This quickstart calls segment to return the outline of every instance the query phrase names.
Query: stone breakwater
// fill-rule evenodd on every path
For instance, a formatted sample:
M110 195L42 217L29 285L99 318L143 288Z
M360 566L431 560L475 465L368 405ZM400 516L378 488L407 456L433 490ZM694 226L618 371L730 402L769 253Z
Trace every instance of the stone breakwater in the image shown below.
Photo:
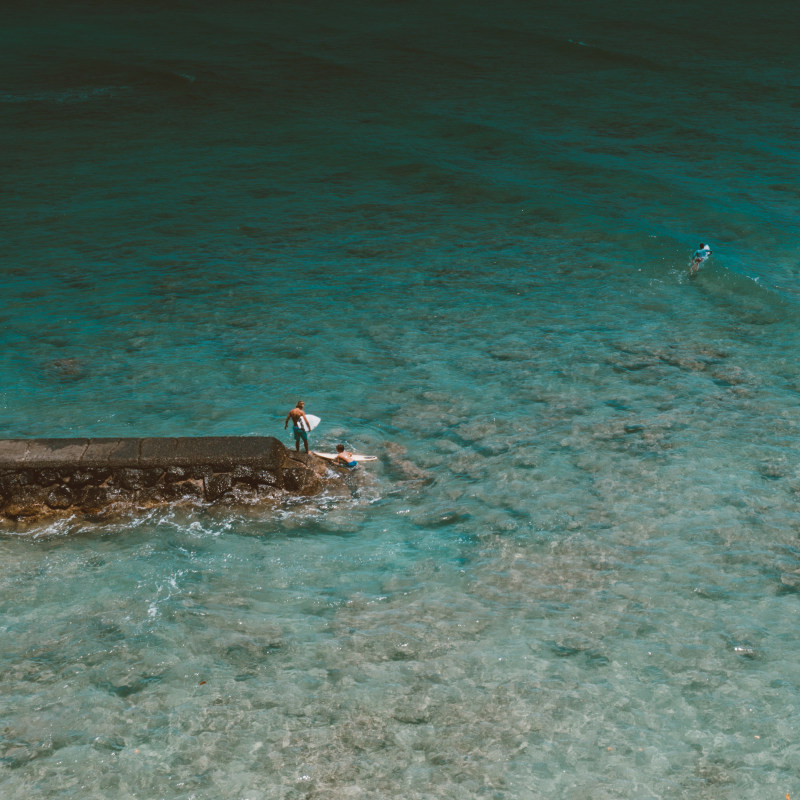
M288 450L280 441L271 437L196 437L188 438L14 439L0 440L0 516L10 520L27 520L50 516L79 514L91 519L102 519L114 513L172 503L248 503L273 501L283 494L314 495L322 490L327 467L318 458Z

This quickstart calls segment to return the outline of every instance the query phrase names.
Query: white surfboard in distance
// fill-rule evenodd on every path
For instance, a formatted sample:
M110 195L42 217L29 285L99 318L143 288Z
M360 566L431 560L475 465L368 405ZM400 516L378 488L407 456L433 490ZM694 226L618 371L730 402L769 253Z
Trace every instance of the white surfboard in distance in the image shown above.
M353 454L353 460L360 462L367 462L376 461L378 457L370 455ZM312 454L327 460L335 461L339 453L327 453L312 451Z
M306 414L305 416L308 422L309 426L309 430L312 430L317 427L321 420L320 418L312 414Z

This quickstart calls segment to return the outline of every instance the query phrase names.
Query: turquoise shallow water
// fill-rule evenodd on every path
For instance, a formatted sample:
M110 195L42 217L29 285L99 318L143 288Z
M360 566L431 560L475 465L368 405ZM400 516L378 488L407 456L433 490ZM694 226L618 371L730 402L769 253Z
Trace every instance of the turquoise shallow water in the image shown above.
M323 421L313 440L323 450L340 441L381 458L341 491L267 510L158 513L98 527L77 521L4 530L0 542L0 795L10 798L614 798L779 798L800 793L798 734L798 433L797 57L787 4L753 18L719 5L523 6L262 5L240 2L223 12L188 4L19 9L1 34L0 136L5 232L0 244L1 436L284 435L282 420L300 396ZM695 281L686 276L689 255L702 239L715 251Z

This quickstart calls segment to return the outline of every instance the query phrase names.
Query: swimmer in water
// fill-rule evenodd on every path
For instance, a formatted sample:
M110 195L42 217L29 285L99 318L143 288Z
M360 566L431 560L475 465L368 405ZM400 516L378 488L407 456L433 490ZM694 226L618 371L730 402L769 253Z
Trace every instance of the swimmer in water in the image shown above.
M338 465L352 468L357 467L358 463L354 458L353 453L345 450L344 445L340 444L336 446L337 455L333 462Z
M689 275L692 276L696 275L701 265L708 259L712 252L712 251L709 245L704 243L700 243L699 247L693 255L689 271Z

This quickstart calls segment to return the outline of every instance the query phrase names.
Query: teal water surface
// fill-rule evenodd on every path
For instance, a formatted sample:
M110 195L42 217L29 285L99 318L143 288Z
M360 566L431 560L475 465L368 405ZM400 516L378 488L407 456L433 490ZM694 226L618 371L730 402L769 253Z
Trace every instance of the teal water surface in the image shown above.
M720 4L568 4L538 9L512 0L492 5L257 4L50 4L16 9L1 34L0 147L4 233L0 246L0 436L277 435L296 400L323 419L312 445L328 451L338 442L380 457L339 490L265 509L164 510L103 524L77 520L4 527L0 541L0 793L5 798L576 798L783 798L800 793L798 607L800 582L798 433L797 56L788 3L752 16ZM687 277L688 258L701 240L715 252L694 280Z

